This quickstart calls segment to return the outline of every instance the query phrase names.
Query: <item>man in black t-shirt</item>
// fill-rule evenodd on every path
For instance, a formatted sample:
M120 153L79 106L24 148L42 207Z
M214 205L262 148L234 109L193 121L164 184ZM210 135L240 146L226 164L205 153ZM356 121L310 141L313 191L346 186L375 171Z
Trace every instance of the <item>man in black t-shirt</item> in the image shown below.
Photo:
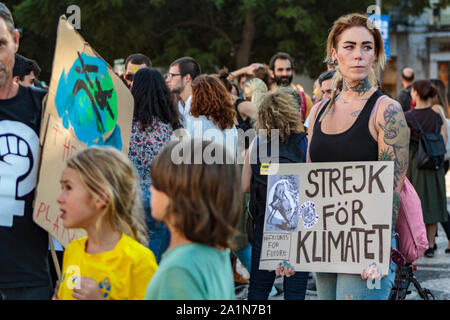
M4 4L0 2L0 41L2 45L0 49L0 295L7 299L50 299L52 294L48 261L48 234L34 222L32 218L34 193L37 179L39 144L39 135L42 104L42 100L46 92L38 89L22 86L13 81L12 74L14 63L14 55L18 48L19 42L19 33L14 27L14 23L10 11Z

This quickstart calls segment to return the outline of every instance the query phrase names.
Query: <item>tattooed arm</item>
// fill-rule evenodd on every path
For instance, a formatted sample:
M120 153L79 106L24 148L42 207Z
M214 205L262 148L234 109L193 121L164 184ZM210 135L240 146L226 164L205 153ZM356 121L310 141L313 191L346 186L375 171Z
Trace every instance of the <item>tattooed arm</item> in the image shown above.
M376 127L378 134L377 138L379 154L379 161L394 161L394 190L393 197L393 222L395 222L397 217L400 204L400 193L402 189L408 166L409 144L409 132L402 108L397 102L387 97L380 103L380 107L376 115Z

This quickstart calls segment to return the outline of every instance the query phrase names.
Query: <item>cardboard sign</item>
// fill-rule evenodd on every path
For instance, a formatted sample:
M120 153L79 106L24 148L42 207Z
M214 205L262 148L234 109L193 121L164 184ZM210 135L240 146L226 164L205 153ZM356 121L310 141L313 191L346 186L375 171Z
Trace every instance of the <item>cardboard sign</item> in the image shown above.
M375 262L383 275L388 273L390 256L393 190L393 162L376 161L371 162L280 164L270 166L269 170L264 232L260 262L260 269L274 270L280 262L287 261L298 271L345 273L359 274Z
M65 129L58 119L50 115L49 116L44 147L42 153L39 185L34 207L34 220L45 229L49 232L65 247L71 241L85 235L84 231L80 229L67 229L63 227L62 222L59 218L60 211L56 199L61 191L60 186L61 172L65 169L67 160L76 153L86 148L85 144L81 143L69 130Z
M33 218L35 222L53 235L64 246L84 233L79 230L64 230L58 218L59 214L59 207L56 201L60 191L60 177L69 156L90 146L110 146L119 149L127 155L129 148L134 102L131 93L112 69L84 40L67 21L65 17L61 17L59 21L56 46L51 79L43 116L40 139L41 147L41 158L39 179L37 187Z

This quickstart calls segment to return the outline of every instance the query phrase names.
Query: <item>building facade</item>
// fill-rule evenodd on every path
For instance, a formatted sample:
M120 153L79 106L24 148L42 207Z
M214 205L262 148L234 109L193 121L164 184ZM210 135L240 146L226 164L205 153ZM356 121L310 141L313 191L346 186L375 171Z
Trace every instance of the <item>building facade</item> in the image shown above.
M434 4L438 2L437 0L430 0L431 7L424 10L422 14L416 17L403 15L399 10L393 10L389 12L390 20L390 46L391 56L383 74L383 87L391 96L395 97L402 88L400 77L402 68L409 67L414 69L416 75L416 79L426 79L439 78L445 83L448 96L450 97L449 85L450 83L450 7L443 9L434 8Z

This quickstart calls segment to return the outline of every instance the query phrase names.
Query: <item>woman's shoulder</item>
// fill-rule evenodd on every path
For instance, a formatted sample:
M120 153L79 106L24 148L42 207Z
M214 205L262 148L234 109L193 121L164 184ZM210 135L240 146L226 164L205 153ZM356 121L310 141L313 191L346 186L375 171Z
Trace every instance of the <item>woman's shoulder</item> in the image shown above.
M386 95L381 95L375 103L375 107L373 108L371 117L375 116L377 120L376 123L379 123L394 116L399 116L399 114L402 118L405 114L399 102L390 97Z
M314 124L316 121L317 117L321 110L323 110L324 107L327 106L330 101L330 99L324 99L319 101L313 105L309 114L310 120L309 124Z
M434 112L440 115L445 118L445 116L442 106L441 106L437 104L436 104L431 107L431 108Z
M152 131L164 129L162 130L171 130L171 127L169 123L164 122L161 120L157 118L156 117L153 121L152 126L148 126L152 128Z
M154 119L153 124L146 129L147 134L152 141L156 140L160 141L161 140L165 140L169 139L173 131L173 130L170 124L164 122L158 119Z
M319 111L328 103L330 99L323 99L314 104L311 109L310 114L314 114Z
M382 109L391 108L389 109L394 109L399 111L403 111L403 110L399 102L396 100L386 95L382 94L378 99L379 99L379 107Z

